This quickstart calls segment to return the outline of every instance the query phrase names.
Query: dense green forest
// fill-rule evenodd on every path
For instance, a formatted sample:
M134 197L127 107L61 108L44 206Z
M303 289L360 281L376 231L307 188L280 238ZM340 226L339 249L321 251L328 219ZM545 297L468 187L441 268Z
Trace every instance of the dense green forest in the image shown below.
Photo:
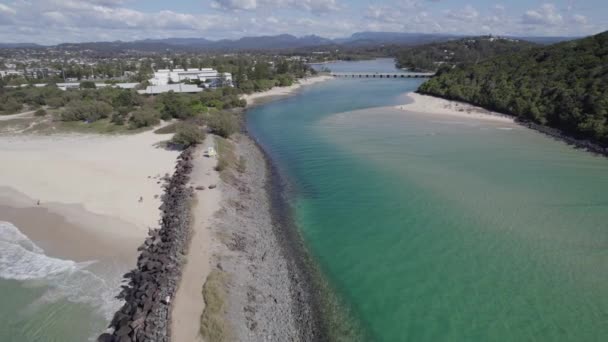
M420 93L468 102L496 111L513 115L522 119L559 129L568 134L580 138L588 138L605 146L608 145L608 31L591 37L498 57L473 65L458 66L450 70L442 71L419 88Z
M412 47L408 47L396 52L396 59L398 68L406 68L415 71L435 71L441 68L451 67L455 65L468 64L475 64L489 58L533 48L538 45L525 41L487 36L460 39L446 42L428 44Z

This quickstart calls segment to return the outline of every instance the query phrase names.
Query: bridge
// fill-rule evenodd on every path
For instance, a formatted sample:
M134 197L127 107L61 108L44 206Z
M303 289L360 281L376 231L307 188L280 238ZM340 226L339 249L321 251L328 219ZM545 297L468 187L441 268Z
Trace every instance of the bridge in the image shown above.
M332 72L330 75L337 78L429 78L435 75L434 73L388 73L366 72Z

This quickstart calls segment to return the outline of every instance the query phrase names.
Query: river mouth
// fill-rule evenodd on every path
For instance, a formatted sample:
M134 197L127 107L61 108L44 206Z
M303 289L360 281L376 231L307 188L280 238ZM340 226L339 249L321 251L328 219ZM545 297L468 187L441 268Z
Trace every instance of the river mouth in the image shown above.
M307 89L296 96L251 109L248 113L248 130L268 154L287 185L275 191L286 193L289 215L311 258L348 317L368 340L396 341L481 340L517 341L538 338L556 340L596 340L608 332L599 318L608 306L608 294L602 285L608 281L603 244L608 234L604 223L608 218L608 162L519 126L406 114L386 109L402 102L404 93L416 88L417 82L388 80L336 80Z

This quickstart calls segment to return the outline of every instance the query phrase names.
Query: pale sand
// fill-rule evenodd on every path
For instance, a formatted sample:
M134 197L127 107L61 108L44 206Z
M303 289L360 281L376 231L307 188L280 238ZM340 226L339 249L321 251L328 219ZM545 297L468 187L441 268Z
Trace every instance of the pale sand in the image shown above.
M292 94L304 86L306 86L333 79L333 77L325 75L315 76L298 80L297 82L290 86L286 87L275 87L267 91L254 93L240 96L241 98L246 100L248 105L252 104L259 100L266 98L276 97L280 97Z
M141 238L134 236L111 236L100 231L105 227L111 227L128 231L133 231L133 226L125 222L109 217L90 213L78 208L68 208L68 212L62 211L60 207L46 208L41 206L31 207L19 207L11 206L12 202L2 198L0 202L0 221L6 221L12 223L24 234L44 250L46 255L65 260L70 260L78 262L93 261L105 262L109 261L118 262L125 266L125 270L133 264L137 253L136 247L141 243Z
M500 113L492 112L482 108L468 104L455 101L451 101L436 97L418 94L419 93L410 92L405 95L413 102L403 105L396 106L395 108L406 111L429 114L443 115L461 118L500 122L507 123L515 123L513 118Z
M0 115L0 121L4 121L22 118L27 118L32 117L35 112L36 111L26 111L28 112L15 113L17 114Z
M196 201L193 211L194 220L192 236L180 284L173 302L171 329L171 340L176 341L202 341L200 334L200 319L205 306L202 294L202 288L211 269L210 261L211 257L211 238L210 227L213 214L220 209L220 201L222 196L219 175L214 169L217 163L217 158L203 157L203 152L207 147L214 146L214 136L208 135L204 143L198 147L195 153L194 166L191 176L191 182L193 186L203 186L207 189L202 191L196 191ZM209 185L218 185L217 189L208 189Z
M0 187L3 187L5 205L16 207L36 207L39 199L40 206L59 213L68 220L85 221L85 217L75 218L81 211L114 218L133 227L127 232L122 225L106 225L95 228L101 233L117 237L144 237L148 227L156 227L160 216L159 206L162 189L156 175L172 174L178 152L156 147L157 143L169 139L168 135L157 135L150 131L142 134L109 136L95 135L53 135L49 136L27 135L0 136L0 159L2 163L0 170ZM7 188L14 189L24 196L18 197L10 194ZM139 203L140 195L144 199ZM6 204L7 198L12 202Z

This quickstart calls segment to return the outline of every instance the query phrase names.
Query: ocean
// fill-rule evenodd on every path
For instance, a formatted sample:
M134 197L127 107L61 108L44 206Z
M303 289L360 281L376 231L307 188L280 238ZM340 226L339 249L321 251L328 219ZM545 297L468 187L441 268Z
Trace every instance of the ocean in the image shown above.
M368 341L601 341L608 338L608 327L605 323L608 306L608 160L575 149L529 129L510 124L399 111L391 107L409 101L403 94L416 89L424 79L337 79L302 89L297 95L252 108L247 112L247 128L266 152L287 184L284 191L294 214L295 224L339 304L337 309L348 313ZM336 71L395 71L391 60L334 63L322 65Z
M9 222L0 220L0 302L1 342L72 342L94 341L99 333L103 332L116 309L122 304L114 298L120 290L121 274L128 269L128 265L108 262L88 261L78 262L49 256L42 248L20 231L18 227Z

